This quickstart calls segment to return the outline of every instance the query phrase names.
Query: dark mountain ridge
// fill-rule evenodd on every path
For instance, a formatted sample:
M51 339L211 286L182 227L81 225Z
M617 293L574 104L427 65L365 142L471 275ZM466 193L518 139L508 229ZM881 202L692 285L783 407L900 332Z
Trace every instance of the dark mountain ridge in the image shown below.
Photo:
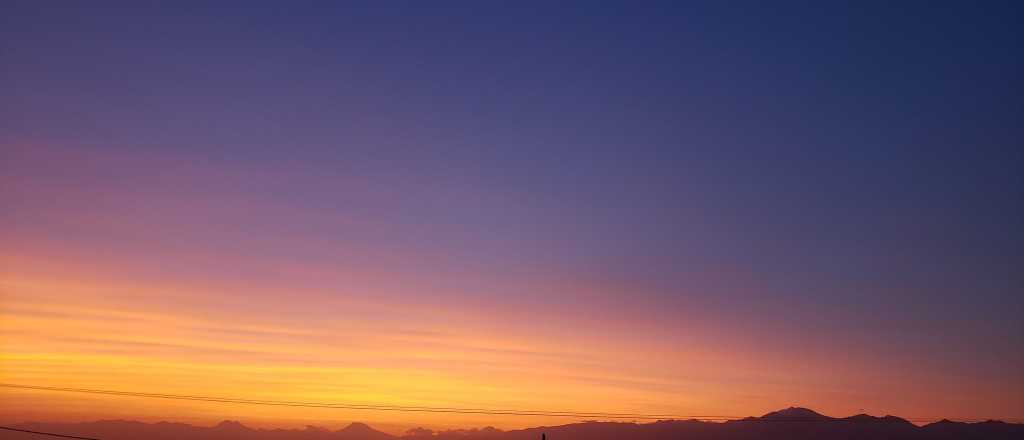
M434 431L422 428L412 429L400 437L376 430L364 423L353 423L344 428L333 431L322 427L308 426L304 429L252 429L236 421L224 421L212 427L202 427L179 423L160 422L152 424L132 421L114 420L80 423L24 423L13 427L21 429L110 440L162 440L183 439L208 440L532 440L541 438L542 432L551 440L609 440L616 439L685 440L862 439L918 440L967 438L985 440L1024 439L1024 425L994 421L969 423L944 420L922 426L915 425L904 419L893 416L878 417L862 414L841 418L828 417L806 408L793 407L760 416L724 422L712 422L696 420L665 420L649 423L609 422L587 422L504 431L493 428ZM39 439L36 435L0 430L0 439L20 440Z

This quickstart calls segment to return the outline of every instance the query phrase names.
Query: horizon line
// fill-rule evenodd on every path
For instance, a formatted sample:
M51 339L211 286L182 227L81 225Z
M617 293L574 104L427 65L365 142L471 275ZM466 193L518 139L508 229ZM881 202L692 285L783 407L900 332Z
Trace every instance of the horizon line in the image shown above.
M860 415L866 415L876 418L895 417L914 424L919 423L928 424L944 421L964 423L980 423L992 421L998 421L1006 423L1023 423L1024 418L960 418L938 417L901 417L888 414L880 417L861 413L845 417L836 417L828 416L809 410L825 418L810 418L804 420L800 417L789 417L778 419L767 419L763 418L779 411L770 412L761 416L657 414L576 411L562 410L530 410L429 406L414 406L371 404L261 400L197 395L186 395L80 388L57 387L7 383L0 383L0 387L33 390L106 395L125 397L154 398L177 400L257 405L379 411L450 413L510 416L553 417L573 417L585 419L584 422L602 418L611 421L682 421L693 420L705 422L750 421L849 421L848 419ZM808 408L792 406L786 409Z

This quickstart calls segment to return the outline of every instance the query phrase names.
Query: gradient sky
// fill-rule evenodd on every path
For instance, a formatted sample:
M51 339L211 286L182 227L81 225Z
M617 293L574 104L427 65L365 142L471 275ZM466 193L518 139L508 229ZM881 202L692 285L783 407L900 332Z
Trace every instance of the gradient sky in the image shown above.
M865 412L909 417L1024 418L1024 166L1021 82L1022 9L1017 2L648 3L546 2L240 2L217 7L188 2L109 5L7 1L0 16L0 283L0 380L9 383L286 400L648 413L750 415L801 404L835 416ZM269 408L4 390L0 403L4 420L162 419L208 423L229 417L262 427L365 421L396 432L413 425L514 427L573 421L536 418Z

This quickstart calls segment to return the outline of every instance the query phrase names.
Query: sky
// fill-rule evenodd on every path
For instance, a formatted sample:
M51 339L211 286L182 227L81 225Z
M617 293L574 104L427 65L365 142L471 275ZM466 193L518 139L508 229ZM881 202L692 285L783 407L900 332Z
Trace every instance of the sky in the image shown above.
M1021 96L1021 6L1015 2L346 2L10 2L0 18L0 383L276 400L689 415L756 415L799 404L838 417L862 412L925 418L1024 418L1024 159ZM541 417L295 409L0 389L0 420L123 419L211 423L230 418L256 426L343 425L356 419L396 433L412 426L510 428L576 421Z

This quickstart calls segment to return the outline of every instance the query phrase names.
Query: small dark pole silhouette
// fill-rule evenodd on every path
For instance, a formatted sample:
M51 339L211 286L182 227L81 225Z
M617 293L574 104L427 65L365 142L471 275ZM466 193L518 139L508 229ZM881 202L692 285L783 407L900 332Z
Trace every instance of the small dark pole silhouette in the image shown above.
M544 433L542 433L542 440L546 440L546 434Z

